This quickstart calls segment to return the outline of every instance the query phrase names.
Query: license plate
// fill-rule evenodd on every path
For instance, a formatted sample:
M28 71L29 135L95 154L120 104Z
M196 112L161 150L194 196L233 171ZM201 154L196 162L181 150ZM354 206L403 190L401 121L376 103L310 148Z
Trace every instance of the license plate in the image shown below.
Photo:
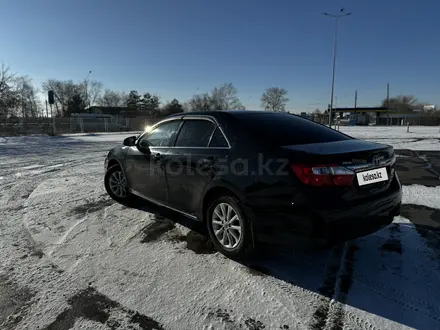
M385 167L381 168L357 173L357 179L360 187L361 186L376 183L388 180L388 176L387 171Z

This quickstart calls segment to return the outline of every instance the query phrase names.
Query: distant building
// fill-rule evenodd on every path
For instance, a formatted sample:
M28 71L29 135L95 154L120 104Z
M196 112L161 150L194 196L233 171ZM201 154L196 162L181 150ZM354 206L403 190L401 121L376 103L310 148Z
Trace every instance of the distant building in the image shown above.
M145 113L129 107L107 107L97 106L93 106L87 109L86 108L86 112L92 114L100 114L111 115L117 123L118 122L124 122L125 118L132 118L136 117L145 116Z

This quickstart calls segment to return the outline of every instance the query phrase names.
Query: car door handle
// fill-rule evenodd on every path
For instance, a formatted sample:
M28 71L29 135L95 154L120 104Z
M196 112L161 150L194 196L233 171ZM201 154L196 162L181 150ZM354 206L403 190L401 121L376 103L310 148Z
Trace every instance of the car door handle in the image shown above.
M152 156L152 157L154 161L158 161L162 159L162 157L160 153L157 153Z

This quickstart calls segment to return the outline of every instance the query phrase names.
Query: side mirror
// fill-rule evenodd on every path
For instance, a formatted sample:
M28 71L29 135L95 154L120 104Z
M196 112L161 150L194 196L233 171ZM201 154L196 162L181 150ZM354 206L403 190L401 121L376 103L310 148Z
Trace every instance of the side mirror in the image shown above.
M130 137L129 137L125 139L124 138L123 145L126 146L130 146L128 147L135 146L136 138L136 136L132 136Z
M151 153L151 152L148 146L145 146L137 145L138 150L147 155L150 155Z

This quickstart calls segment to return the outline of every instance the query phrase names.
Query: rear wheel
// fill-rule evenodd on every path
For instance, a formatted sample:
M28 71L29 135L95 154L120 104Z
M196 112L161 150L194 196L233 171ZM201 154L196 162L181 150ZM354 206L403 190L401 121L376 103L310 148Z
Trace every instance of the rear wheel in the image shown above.
M130 195L128 191L127 182L124 173L122 169L119 165L115 165L110 167L107 171L105 175L104 182L106 190L110 197L118 202L122 203L127 201Z
M231 196L221 196L214 199L209 205L206 216L206 221L210 237L217 250L229 257L238 258L242 258L250 255L253 251L251 227L244 215L237 199Z

